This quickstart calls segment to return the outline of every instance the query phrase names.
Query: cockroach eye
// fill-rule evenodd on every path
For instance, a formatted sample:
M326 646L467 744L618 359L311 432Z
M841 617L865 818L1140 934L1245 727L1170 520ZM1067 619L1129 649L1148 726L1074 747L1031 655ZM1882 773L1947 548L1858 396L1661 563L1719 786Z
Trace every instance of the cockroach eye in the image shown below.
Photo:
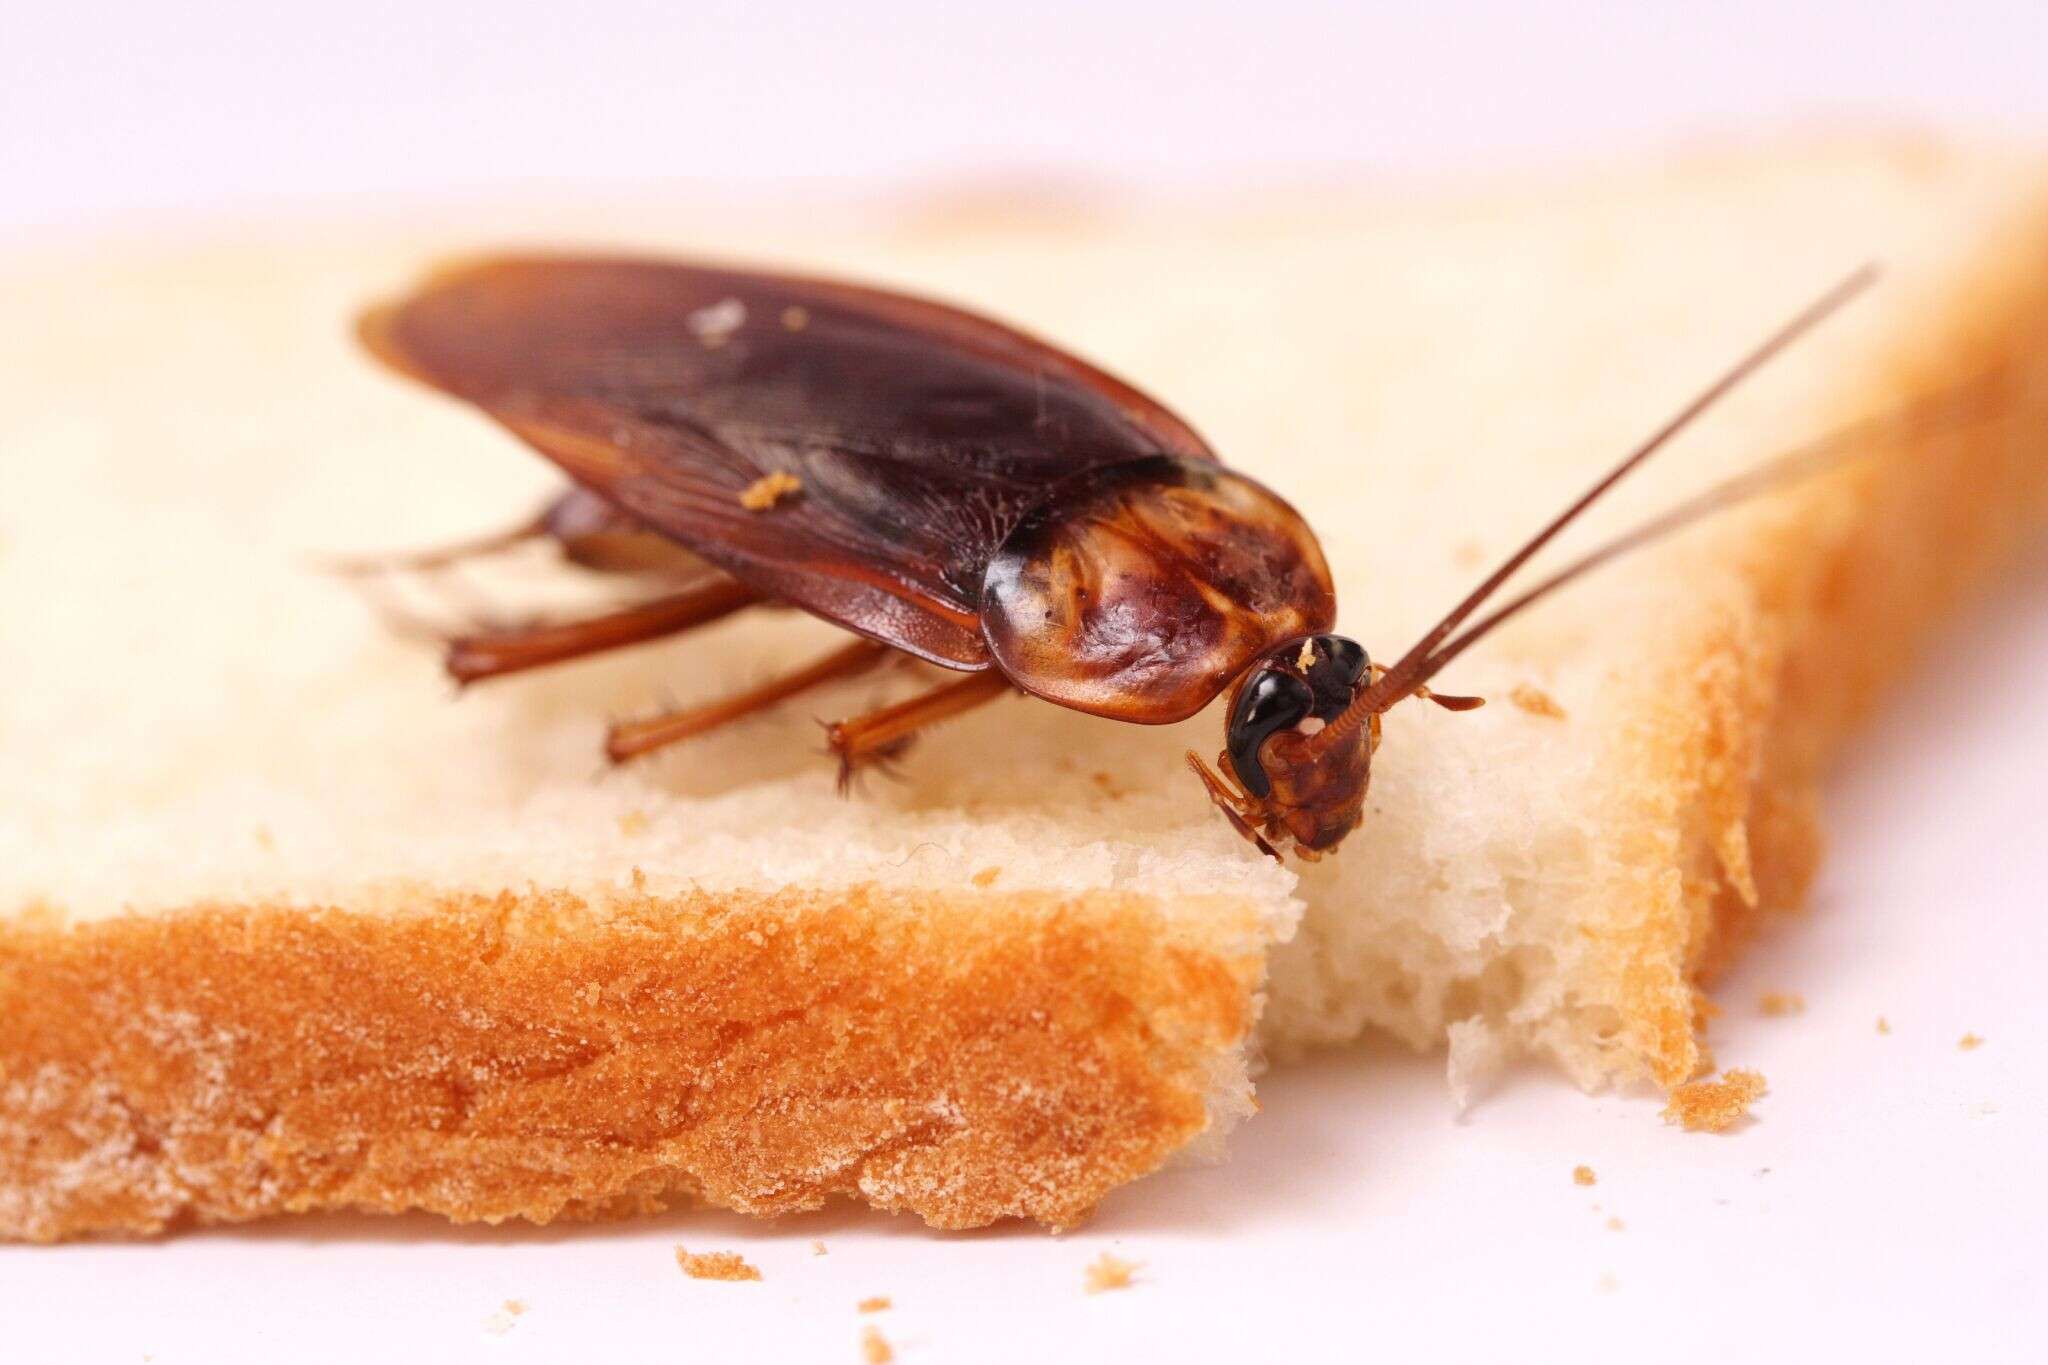
M1321 635L1310 638L1314 658L1304 674L1314 694L1314 716L1326 722L1332 720L1348 705L1369 664L1367 653L1363 647L1349 638L1335 635Z
M1316 704L1316 696L1309 683L1293 674L1274 668L1262 668L1240 691L1227 729L1226 743L1231 765L1244 789L1262 798L1269 796L1272 788L1258 756L1264 740L1307 719Z

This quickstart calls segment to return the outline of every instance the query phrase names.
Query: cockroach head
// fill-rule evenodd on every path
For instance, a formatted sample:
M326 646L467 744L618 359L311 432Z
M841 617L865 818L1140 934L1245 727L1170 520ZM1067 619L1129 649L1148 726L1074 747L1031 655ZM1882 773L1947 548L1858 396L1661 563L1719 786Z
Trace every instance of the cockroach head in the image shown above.
M1310 735L1345 711L1369 672L1369 659L1363 646L1345 636L1323 634L1296 638L1272 649L1241 676L1231 699L1224 740L1229 763L1246 792L1263 801L1274 795L1263 752L1267 741L1284 731Z

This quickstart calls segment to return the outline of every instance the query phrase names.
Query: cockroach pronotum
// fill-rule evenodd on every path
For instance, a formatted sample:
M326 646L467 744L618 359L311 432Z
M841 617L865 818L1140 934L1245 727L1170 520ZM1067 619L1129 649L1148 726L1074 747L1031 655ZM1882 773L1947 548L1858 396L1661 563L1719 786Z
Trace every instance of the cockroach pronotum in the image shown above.
M449 639L446 667L463 683L677 633L762 602L786 602L861 637L789 675L728 700L611 727L606 753L621 762L873 665L893 650L967 675L827 730L843 772L896 753L917 730L1014 690L1109 720L1158 725L1190 717L1228 689L1224 743L1213 770L1190 750L1187 761L1224 817L1262 852L1330 853L1360 822L1383 712L1409 696L1464 710L1481 699L1432 693L1427 684L1462 651L1538 599L1617 554L1899 431L1898 415L1840 432L1719 486L1558 571L1469 626L1467 622L1532 555L1738 382L1873 282L1875 267L1859 269L1780 328L1540 530L1390 666L1378 668L1355 641L1337 634L1333 579L1313 532L1286 500L1223 463L1185 422L1131 386L1052 346L996 322L934 302L839 282L639 259L531 256L460 264L361 319L362 341L393 368L474 404L563 469L574 484L534 522L498 537L385 563L424 565L530 538L551 538L574 564L669 580L663 595L590 619Z

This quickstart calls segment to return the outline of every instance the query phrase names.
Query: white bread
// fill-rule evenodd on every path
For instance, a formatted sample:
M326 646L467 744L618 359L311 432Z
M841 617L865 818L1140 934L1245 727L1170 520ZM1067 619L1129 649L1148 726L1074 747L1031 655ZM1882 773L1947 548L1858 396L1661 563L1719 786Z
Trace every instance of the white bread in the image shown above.
M646 1207L687 1194L766 1213L846 1194L955 1227L1018 1214L1058 1224L1249 1111L1251 1058L1382 1029L1449 1052L1455 1084L1532 1051L1585 1082L1682 1082L1697 1070L1696 984L1766 909L1795 904L1815 861L1814 782L1828 756L1931 624L2041 513L2048 467L2048 166L2028 155L1888 140L1700 155L1485 194L1298 193L1251 205L1175 204L1054 215L871 211L808 227L708 213L290 235L178 248L95 248L18 260L5 269L0 537L0 1235L41 1239L336 1206L536 1219ZM2004 375L1989 419L1799 487L1586 581L1458 662L1441 681L1496 703L1461 716L1410 703L1388 717L1365 829L1302 878L1252 854L1207 806L1178 757L1218 747L1217 715L1150 731L1008 699L929 736L894 783L839 800L811 718L855 712L908 679L863 679L622 772L600 774L606 719L755 682L835 638L808 618L758 611L684 639L450 695L430 653L395 638L308 557L430 543L511 522L554 486L546 466L475 414L379 372L350 342L349 318L442 255L517 241L598 243L843 272L965 301L1069 345L1151 391L1309 514L1340 582L1341 628L1389 659L1517 541L1770 328L1863 258L1883 259L1888 281L1689 434L1573 544L1829 428L1987 370ZM562 608L594 591L518 555L461 580L507 609ZM1508 702L1518 685L1553 699L1562 718Z

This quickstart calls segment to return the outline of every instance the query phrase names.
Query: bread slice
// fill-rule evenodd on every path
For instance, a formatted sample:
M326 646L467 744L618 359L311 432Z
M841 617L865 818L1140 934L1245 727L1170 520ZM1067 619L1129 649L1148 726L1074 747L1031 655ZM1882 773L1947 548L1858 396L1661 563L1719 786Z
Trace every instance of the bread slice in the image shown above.
M625 771L600 771L606 719L746 685L828 646L832 631L792 612L756 611L677 641L484 686L453 700L429 652L396 637L309 556L429 543L512 522L552 488L550 471L477 415L382 374L349 341L350 316L443 253L508 243L504 220L47 254L5 268L0 568L0 1235L41 1239L340 1207L538 1219L650 1207L685 1195L766 1214L846 1194L953 1228L1018 1214L1058 1225L1249 1112L1251 1059L1381 1028L1449 1053L1458 1085L1520 1052L1548 1056L1584 1083L1683 1081L1698 1068L1697 983L1768 910L1795 903L1815 861L1815 777L1889 675L2048 502L2048 173L2028 154L1893 140L1707 153L1481 193L1325 192L1009 217L871 208L814 228L749 215L557 215L515 236L747 258L876 279L970 302L1070 345L1149 389L1309 513L1339 578L1343 629L1390 658L1515 542L1770 328L1863 258L1885 260L1888 282L1726 404L1573 539L1580 544L1775 451L1933 388L1995 375L1985 418L1792 489L1582 583L1459 661L1441 682L1496 702L1468 715L1407 704L1388 717L1365 829L1302 876L1256 856L1211 813L1178 756L1218 747L1217 716L1146 730L1010 699L934 734L889 781L841 801L812 724L910 687L913 668L853 682ZM460 594L512 613L562 609L602 589L516 554L436 581L389 584L420 607Z

